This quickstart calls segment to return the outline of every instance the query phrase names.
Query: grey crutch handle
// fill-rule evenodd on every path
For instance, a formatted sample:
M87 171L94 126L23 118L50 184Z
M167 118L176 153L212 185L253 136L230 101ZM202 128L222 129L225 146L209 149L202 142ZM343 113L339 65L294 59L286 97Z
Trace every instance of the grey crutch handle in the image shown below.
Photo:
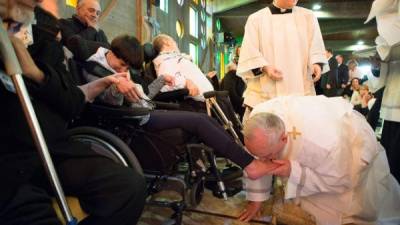
M13 47L10 40L9 39L7 31L2 28L0 30L0 41L1 39L0 46L0 51L1 57L4 63L6 73L9 75L22 74L22 70L19 63ZM4 22L0 19L1 24Z

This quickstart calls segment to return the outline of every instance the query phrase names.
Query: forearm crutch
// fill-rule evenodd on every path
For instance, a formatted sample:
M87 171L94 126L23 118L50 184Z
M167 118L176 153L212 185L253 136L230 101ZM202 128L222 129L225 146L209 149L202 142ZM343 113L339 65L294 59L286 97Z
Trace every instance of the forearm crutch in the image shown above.
M56 198L64 217L67 221L67 225L76 225L77 221L73 216L67 204L65 196L56 172L42 132L35 113L28 93L22 77L22 71L19 63L11 43L9 39L7 31L0 27L0 52L5 68L6 73L10 77L2 77L3 83L8 83L8 89L12 89L17 94L25 115L26 119L31 131L33 139L43 163L53 189L56 194ZM1 25L3 22L1 18L0 18Z
M218 94L222 94L222 92L212 91L204 93L204 96L206 100L207 113L210 117L211 115L211 111L212 109L219 118L223 124L225 130L229 131L235 140L238 145L243 146L243 144L240 139L233 127L233 123L228 119L223 111L219 105L216 98Z

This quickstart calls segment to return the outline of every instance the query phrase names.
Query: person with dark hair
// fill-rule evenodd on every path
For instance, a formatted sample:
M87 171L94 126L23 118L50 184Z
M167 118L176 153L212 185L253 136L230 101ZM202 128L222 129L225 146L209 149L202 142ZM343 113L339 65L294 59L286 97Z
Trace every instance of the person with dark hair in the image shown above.
M57 19L44 10L36 9L37 24L32 28L35 39L28 51L20 40L10 36L16 54L21 65L26 85L30 94L34 108L65 193L78 197L82 208L88 215L78 225L130 225L136 224L144 207L145 197L145 180L136 170L124 166L96 153L90 145L68 139L66 125L70 120L78 115L85 106L86 101L94 98L111 84L123 83L126 77L120 74L103 78L93 82L77 87L72 81L63 63L64 57L61 44L56 40L57 30ZM54 211L49 194L51 190L48 179L43 169L20 104L16 95L0 84L0 101L3 106L0 114L0 177L3 183L0 188L0 224L5 225L24 224L47 225L57 225L61 224ZM10 28L14 27L17 16L7 17L12 10L23 15L29 15L38 1L30 0L10 1L1 1L1 18L7 21L4 25ZM3 15L4 2L9 6Z
M347 85L349 81L349 69L347 65L345 65L344 61L344 57L341 55L339 54L335 57L338 65L338 96L342 96L343 92Z
M143 61L144 59L142 46L138 40L135 37L126 35L122 35L117 37L113 39L111 43L110 54L112 53L113 54L118 58L125 62L129 62L130 67L136 69L141 69L142 67Z
M361 82L359 81L362 81L358 78L354 78L350 80L343 91L342 96L343 97L346 99L350 100L353 94L354 90L358 90Z
M333 56L333 52L332 49L326 49L326 57L328 60L329 65L330 69L329 71L323 74L322 73L320 85L324 95L328 97L333 97L337 95L338 72L338 65L336 60Z
M142 117L140 123L147 131L158 132L163 130L179 128L200 139L201 142L210 147L222 156L228 158L246 171L250 178L256 178L263 175L263 171L267 171L266 164L253 158L242 146L238 145L230 135L212 118L203 113L179 111L154 110L148 116ZM128 68L132 61L124 61L115 55L122 55L129 51L122 50L124 46L138 51L130 52L131 56L126 56L126 58L133 59L137 53L140 60L142 52L142 47L135 37L131 36L123 35L115 38L118 41L113 40L111 46L115 45L113 49L117 52L100 47L85 61L90 64L87 68L88 64L84 65L87 81L91 81L114 74L118 71L123 73L128 71ZM121 105L127 102L132 107L148 107L147 102L155 95L147 96L142 90L141 85L131 81L131 82L125 86L136 90L136 96L127 95L112 86L102 93L97 99L102 102L114 105ZM149 88L151 93L156 93L164 86L165 82L151 84ZM78 51L87 52L91 51L88 49L82 49L85 45L76 45L82 48ZM132 64L132 68L142 64L139 59L136 64ZM95 68L93 62L103 69ZM258 173L252 173L258 169ZM96 71L95 74L90 72Z
M103 30L99 29L99 19L101 12L101 8L98 0L80 0L76 8L76 13L71 18L65 19L60 19L60 23L62 34L62 43L71 51L73 50L73 46L71 46L70 38L76 35L84 41L90 43L96 42L100 44L104 47L109 47L110 45L106 36Z
M229 92L229 97L230 99L235 112L239 115L240 119L242 120L244 113L245 107L244 109L243 103L244 99L242 95L243 95L246 85L242 78L237 75L236 72L237 65L233 62L228 65L227 70L229 71L225 75L220 84L221 90L225 90Z

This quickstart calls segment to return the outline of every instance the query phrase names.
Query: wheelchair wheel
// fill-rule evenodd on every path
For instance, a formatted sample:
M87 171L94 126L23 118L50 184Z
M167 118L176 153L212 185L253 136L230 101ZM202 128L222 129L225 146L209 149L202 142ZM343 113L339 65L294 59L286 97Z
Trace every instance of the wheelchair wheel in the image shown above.
M113 134L105 130L93 127L88 127L77 127L69 130L68 133L70 140L88 143L92 146L93 150L99 154L107 157L118 163L120 163L127 167L131 167L135 169L143 176L143 171L141 166L139 162L134 154L127 144L125 143L119 138Z
M204 193L204 185L205 183L203 179L200 179L194 183L186 192L186 204L190 207L194 208L199 205L203 197Z

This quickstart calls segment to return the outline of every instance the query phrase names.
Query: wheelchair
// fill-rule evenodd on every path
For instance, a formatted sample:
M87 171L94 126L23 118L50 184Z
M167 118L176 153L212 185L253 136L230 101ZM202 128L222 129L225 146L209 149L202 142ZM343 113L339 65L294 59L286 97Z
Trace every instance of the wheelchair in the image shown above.
M112 106L101 103L96 103L88 106L84 113L77 119L70 124L71 130L71 137L76 138L80 141L89 142L97 146L105 147L116 146L112 151L114 155L118 155L118 145L113 143L125 143L122 147L129 146L122 151L124 154L116 157L119 159L124 159L129 162L133 160L137 157L143 170L148 183L148 204L158 206L173 208L174 213L171 218L174 224L181 224L183 210L188 206L193 207L197 206L201 201L204 191L205 182L207 177L212 177L215 184L214 191L216 195L227 198L225 187L216 163L216 157L213 150L195 140L195 137L189 135L178 129L173 129L167 130L157 133L152 133L142 129L139 124L140 118L148 116L151 110L145 108L133 108L121 106ZM170 201L159 201L151 198L154 194L171 187L175 187L172 189L180 194L182 200ZM176 104L162 103L156 101L156 106L171 109L176 109ZM80 68L78 62L71 58L68 61L69 69ZM72 73L74 79L79 82L82 77L81 70L73 70ZM110 141L106 135L101 135L101 131L105 131L110 133L117 137L118 141L111 139ZM136 73L131 71L131 75ZM113 142L108 144L109 141Z
M188 100L188 90L186 89L175 90L175 91L160 93L153 98L157 101L178 103L180 110L186 110L190 111L203 112L216 119L231 135L239 145L243 146L243 136L241 131L243 126L238 116L235 112L229 98L229 93L226 91L212 91L204 93L203 95L205 99L205 104L191 100ZM156 58L158 54L151 43L146 43L143 45L144 53L144 59L145 63L144 72L141 77L148 82L155 80L157 77L154 65L152 60Z

